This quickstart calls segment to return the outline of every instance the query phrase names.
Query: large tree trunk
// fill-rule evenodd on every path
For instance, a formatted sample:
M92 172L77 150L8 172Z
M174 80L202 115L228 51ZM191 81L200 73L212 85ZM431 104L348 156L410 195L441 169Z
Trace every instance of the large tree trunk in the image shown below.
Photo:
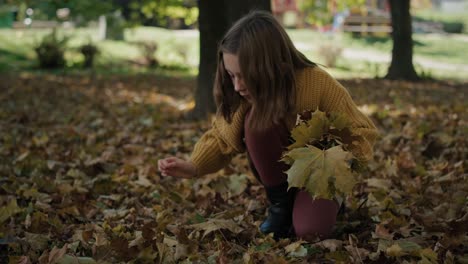
M228 21L228 28L236 21L241 17L247 13L252 10L265 10L271 12L271 0L239 0L233 1L225 0L226 4L226 13Z
M200 54L199 71L197 82L197 88L195 94L195 100L196 104L194 110L190 113L190 117L193 118L198 119L206 117L209 112L214 112L216 108L214 103L213 90L214 77L215 73L217 56L217 48L218 42L222 37L227 27L227 23L224 12L224 1L216 0L212 1L204 0L198 0L199 16L198 20L200 36L200 45L199 50Z
M253 9L264 10L271 11L271 5L269 0L239 0L235 1L229 0L198 0L199 14L200 52L199 74L197 80L197 89L195 93L195 100L196 104L194 109L188 116L193 119L200 119L204 118L210 113L214 112L216 108L214 100L213 91L214 78L216 67L218 41L223 37L223 35L236 20Z
M414 68L412 60L413 56L412 28L410 10L410 0L390 0L390 5L393 31L392 34L393 44L391 65L385 78L390 79L418 80L419 78Z

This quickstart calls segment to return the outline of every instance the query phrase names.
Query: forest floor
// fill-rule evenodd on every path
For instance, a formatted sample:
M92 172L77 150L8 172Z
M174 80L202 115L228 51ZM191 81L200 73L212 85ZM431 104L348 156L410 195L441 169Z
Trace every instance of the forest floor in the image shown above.
M184 121L185 111L193 105L194 79L146 75L94 77L75 75L25 74L2 74L0 89L0 262L21 263L110 263L337 263L467 263L468 259L468 183L466 170L468 122L467 113L467 83L443 81L408 82L367 79L342 80L361 110L372 118L381 133L375 148L375 158L361 176L352 196L346 200L346 210L340 216L332 237L320 242L310 242L294 239L275 240L260 233L257 228L265 216L267 203L263 188L251 174L244 154L235 157L230 166L220 172L197 179L183 180L160 176L157 170L157 159L169 156L188 157L194 144L210 126L210 121Z

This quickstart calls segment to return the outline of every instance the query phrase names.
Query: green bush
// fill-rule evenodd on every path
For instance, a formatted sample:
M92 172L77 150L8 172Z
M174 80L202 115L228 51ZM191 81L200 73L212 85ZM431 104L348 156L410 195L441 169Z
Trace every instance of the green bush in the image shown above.
M448 33L463 33L464 25L462 22L446 22L444 23L443 24L443 30Z
M64 37L60 38L58 37L55 29L49 34L44 36L39 44L34 49L36 53L39 63L40 68L59 68L65 66L65 60L64 55L66 48L67 43L69 39L68 37Z
M148 41L137 41L139 42L134 42L140 49L143 56L144 62L148 67L152 68L156 67L160 64L159 63L155 56L158 47L157 43Z
M124 40L125 19L124 19L120 13L121 12L116 12L106 16L107 23L107 27L106 38L112 40Z
M323 59L323 63L327 66L332 68L336 66L336 63L342 54L343 49L341 47L330 44L327 44L319 46L318 50L319 56Z
M468 25L468 17L465 12L459 13L454 13L442 12L434 10L422 10L414 12L413 17L414 21L427 21L438 22L442 24L444 31L451 33L464 33L464 34L468 33L467 29Z

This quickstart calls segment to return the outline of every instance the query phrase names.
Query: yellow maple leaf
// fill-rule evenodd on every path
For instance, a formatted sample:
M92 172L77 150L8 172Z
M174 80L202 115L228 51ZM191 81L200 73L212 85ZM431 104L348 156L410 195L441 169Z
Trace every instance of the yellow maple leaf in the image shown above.
M292 129L291 133L291 137L296 141L287 148L292 149L300 147L304 147L307 144L309 144L315 140L319 140L323 134L327 131L330 124L324 112L317 110L312 113L312 117L306 122L302 122Z
M203 238L204 237L214 231L225 229L231 231L231 232L236 234L240 233L243 229L236 223L233 220L229 219L209 219L208 221L196 224L193 224L190 226L198 230L203 230L204 232Z
M290 187L306 188L314 197L329 198L333 198L337 192L340 194L350 194L356 182L353 172L350 167L350 162L353 157L352 153L346 151L344 142L349 143L354 141L356 136L349 129L350 122L348 117L342 113L326 113L317 109L314 112L306 111L298 115L298 123L295 128L291 131L291 136L295 142L288 147L289 152L283 155L283 161L291 165L290 169L286 172L288 175L288 182Z
M340 130L347 128L350 124L349 118L346 115L334 112L331 112L329 117L330 123L331 128L332 128Z
M334 185L334 188L341 193L346 194L351 193L356 181L350 168L349 161L352 157L351 153L343 150L341 146L337 146L324 150L312 146L308 146L303 148L296 148L288 152L284 156L283 161L291 165L290 169L287 171L289 187L295 187L304 188L316 198L326 198L331 199L334 195L334 191L330 188L330 184Z

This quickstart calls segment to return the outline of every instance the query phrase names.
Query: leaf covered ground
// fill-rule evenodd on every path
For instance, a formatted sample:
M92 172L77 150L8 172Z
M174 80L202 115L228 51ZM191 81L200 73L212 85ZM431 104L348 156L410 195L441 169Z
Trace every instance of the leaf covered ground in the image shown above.
M468 257L468 182L465 170L467 157L467 84L443 82L408 83L379 80L342 80L362 110L372 118L381 132L375 151L375 159L361 176L352 196L347 199L345 211L341 214L332 238L317 243L298 240L275 240L259 233L258 227L264 217L267 203L263 189L249 171L245 156L238 155L229 167L219 173L192 180L179 180L159 176L156 163L159 158L170 156L188 157L195 142L209 126L209 121L195 122L184 120L183 110L190 107L195 81L190 79L148 76L127 76L103 77L76 75L70 76L18 74L1 76L0 89L0 263L174 263L468 263Z

